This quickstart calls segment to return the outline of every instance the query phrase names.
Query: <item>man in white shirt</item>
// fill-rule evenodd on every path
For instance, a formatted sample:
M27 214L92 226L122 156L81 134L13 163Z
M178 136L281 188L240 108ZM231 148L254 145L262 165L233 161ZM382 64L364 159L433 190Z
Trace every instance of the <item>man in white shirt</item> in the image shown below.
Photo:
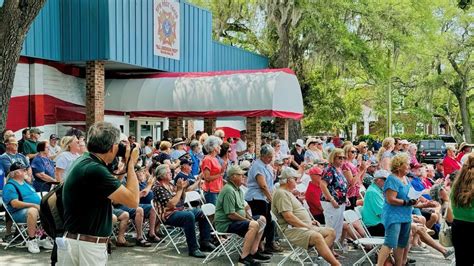
M246 130L242 130L241 132L240 130L240 137L236 144L236 150L238 158L239 159L243 158L242 156L244 155L247 150L247 142L246 144L247 137L246 133L247 134Z

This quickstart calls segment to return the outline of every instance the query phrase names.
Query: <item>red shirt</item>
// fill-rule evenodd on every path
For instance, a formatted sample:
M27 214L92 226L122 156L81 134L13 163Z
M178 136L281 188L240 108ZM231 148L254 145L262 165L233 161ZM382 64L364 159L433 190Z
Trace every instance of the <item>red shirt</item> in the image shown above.
M320 198L322 193L321 189L318 185L314 184L311 182L309 182L306 193L305 194L305 198L310 208L310 211L312 215L318 215L323 213L321 205Z
M446 176L452 173L461 168L461 164L456 160L448 156L446 156L443 161L444 173L445 177Z
M457 155L456 160L459 162L461 162L462 157L466 154L463 152L461 152Z
M217 158L209 155L206 155L203 159L201 166L201 170L203 173L206 168L210 171L210 176L214 176L220 174L222 168ZM208 181L204 181L202 185L202 189L206 192L208 192L219 193L221 190L223 186L223 177L221 174L218 178L213 180L209 182Z

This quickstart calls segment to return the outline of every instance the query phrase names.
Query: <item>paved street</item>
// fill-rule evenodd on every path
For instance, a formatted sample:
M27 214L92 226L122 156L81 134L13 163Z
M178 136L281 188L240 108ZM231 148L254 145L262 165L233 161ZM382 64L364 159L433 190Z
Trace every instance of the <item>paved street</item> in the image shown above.
M158 265L195 265L202 264L202 260L189 257L187 255L186 249L182 248L182 254L178 255L174 250L169 248L152 252L152 248L131 247L133 248L119 248L115 249L109 259L109 265L149 265L153 264ZM31 254L24 248L12 248L4 250L3 245L0 251L1 265L48 265L50 255L50 251L41 250L40 254ZM431 250L432 253L419 255L410 254L410 257L417 260L416 265L428 266L439 265L450 265L449 261L445 260L438 252ZM362 251L358 250L350 250L347 254L343 254L346 258L341 261L343 265L351 265L362 255ZM229 265L228 261L225 257L221 257L210 262L209 265ZM273 256L270 265L275 265L285 256L289 254L289 252ZM317 265L328 265L319 260ZM297 263L289 261L288 265L297 265ZM237 255L234 255L233 258L236 263ZM366 261L363 265L370 265Z

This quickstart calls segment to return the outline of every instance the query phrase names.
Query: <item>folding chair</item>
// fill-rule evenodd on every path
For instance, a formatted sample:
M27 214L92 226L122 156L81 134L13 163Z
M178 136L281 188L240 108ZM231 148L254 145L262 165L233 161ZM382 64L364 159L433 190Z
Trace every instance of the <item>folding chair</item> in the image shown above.
M354 209L357 215L361 218L362 218L362 210L363 206L356 206Z
M287 243L291 250L291 253L283 258L278 264L278 266L280 266L284 264L289 258L297 260L301 265L304 265L306 261L311 262L309 263L314 264L313 260L312 259L309 255L306 249L305 249L301 247L294 247L285 235L283 230L278 223L276 223L277 229L281 234L283 236L283 240ZM277 219L273 212L271 212L272 220L278 221L277 220Z
M211 216L215 214L215 206L211 203L207 203L203 205L202 204L201 208L211 228L211 233L217 237L219 244L211 253L209 253L202 263L206 263L215 258L225 253L228 259L232 266L235 265L231 258L230 255L237 252L240 256L241 252L241 248L243 240L241 237L236 234L230 233L226 233L218 232L213 225L209 218ZM227 237L223 240L222 237Z
M200 193L196 191L189 191L185 193L185 198L184 202L190 209L194 209L193 208L191 204L193 202L201 202L199 203L203 204L202 198Z
M352 265L360 265L363 261L367 259L371 265L374 265L370 259L370 255L374 253L382 246L384 242L384 238L372 238L365 225L362 221L360 216L353 210L346 210L343 214L346 221L349 225L351 231L356 237L354 243L358 245L365 254L357 261ZM362 226L367 237L361 238L357 238L356 230L352 224L359 221ZM368 252L364 249L364 245L368 246L372 246L372 249Z
M183 242L183 237L185 241L185 236L183 231L181 227L176 227L168 225L165 224L161 217L160 213L156 210L156 206L157 206L154 201L153 199L151 202L153 211L155 212L158 218L158 220L161 224L160 229L164 232L165 236L155 247L152 251L156 251L160 245L166 241L167 238L170 241L163 246L165 248L171 243L179 255L181 253L178 248L177 245Z
M8 242L6 247L4 248L5 250L10 247L21 246L25 245L28 237L26 234L27 232L27 223L18 223L11 217L13 217L10 213L5 202L3 202L3 206L7 215L10 217L13 222L13 225L18 233L16 236L15 236ZM14 244L13 244L20 236L23 240L21 242Z

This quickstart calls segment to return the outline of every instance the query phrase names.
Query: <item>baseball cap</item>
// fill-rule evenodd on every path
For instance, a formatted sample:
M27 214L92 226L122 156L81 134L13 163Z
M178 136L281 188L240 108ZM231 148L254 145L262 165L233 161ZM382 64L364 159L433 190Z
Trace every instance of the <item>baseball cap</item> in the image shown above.
M377 170L374 174L374 180L380 178L384 178L386 179L391 173L389 171L382 169L381 170Z
M42 134L44 132L42 131L38 128L34 127L30 129L30 133Z
M57 140L60 138L55 134L51 134L50 136L50 140L55 140L53 139Z
M11 172L21 169L26 169L27 167L27 166L20 162L15 162L10 166L10 170L9 168L10 172Z
M229 178L233 176L234 175L242 175L246 173L244 170L242 170L240 166L236 165L232 165L232 167L231 165L227 171L227 178Z
M251 166L251 165L250 161L246 160L242 160L244 161L241 161L239 165L242 170L247 171Z
M180 164L182 165L186 164L191 165L193 164L193 161L185 157L181 158L180 159Z
M317 166L312 167L308 172L308 175L322 175L323 172L321 168Z
M294 169L290 167L288 167L284 169L279 177L281 179L296 178L300 177L300 174Z

